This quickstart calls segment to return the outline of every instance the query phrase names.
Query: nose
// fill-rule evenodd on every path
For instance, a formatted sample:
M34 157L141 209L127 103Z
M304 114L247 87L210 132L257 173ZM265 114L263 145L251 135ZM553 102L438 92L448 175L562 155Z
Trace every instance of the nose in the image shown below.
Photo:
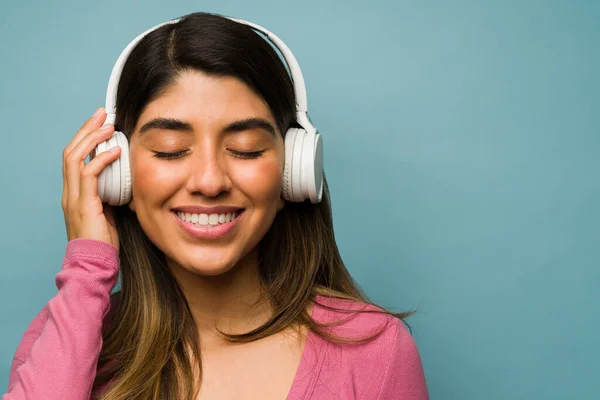
M231 190L232 183L229 176L224 156L219 155L217 151L210 151L207 149L204 151L197 151L196 154L192 154L191 169L186 185L188 192L192 194L201 194L207 197L216 197L223 193Z

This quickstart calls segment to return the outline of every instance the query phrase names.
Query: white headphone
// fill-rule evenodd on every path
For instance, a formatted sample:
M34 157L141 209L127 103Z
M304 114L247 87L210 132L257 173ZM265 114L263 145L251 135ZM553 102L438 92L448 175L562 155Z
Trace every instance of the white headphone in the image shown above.
M313 204L321 201L323 189L323 152L321 135L308 119L306 91L303 77L297 60L283 41L265 28L243 20L226 17L234 21L247 25L264 34L281 52L289 68L293 83L296 102L296 122L303 128L289 128L285 136L285 164L283 178L283 196L287 201L300 202L309 198ZM127 204L131 199L131 180L129 160L129 147L125 134L116 130L111 138L99 144L91 156L93 157L116 146L122 147L120 157L105 168L98 176L98 193L102 201L114 206ZM132 50L144 36L164 25L178 22L180 18L160 24L140 34L125 48L115 63L109 80L106 97L107 123L114 124L116 115L116 107L117 89L123 67Z

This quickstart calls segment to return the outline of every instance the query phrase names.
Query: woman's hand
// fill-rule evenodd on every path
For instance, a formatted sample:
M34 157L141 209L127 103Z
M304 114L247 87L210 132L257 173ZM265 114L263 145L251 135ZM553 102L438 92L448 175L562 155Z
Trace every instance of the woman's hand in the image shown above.
M95 157L86 165L84 161L98 144L110 138L114 131L114 125L108 124L103 126L106 116L104 109L100 108L79 130L63 152L63 182L62 207L64 214L68 240L79 238L95 239L109 243L119 250L119 241L114 219L114 209L110 205L102 203L98 193L98 176L103 169L119 157L121 150L118 146L108 151L102 152Z

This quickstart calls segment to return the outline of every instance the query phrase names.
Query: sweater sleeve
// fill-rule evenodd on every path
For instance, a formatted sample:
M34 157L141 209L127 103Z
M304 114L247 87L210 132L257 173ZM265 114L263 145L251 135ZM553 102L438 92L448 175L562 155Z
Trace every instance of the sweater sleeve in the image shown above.
M33 400L44 399L76 400L89 399L96 374L96 367L102 344L102 328L103 320L110 307L110 292L118 280L119 262L117 249L110 244L97 240L80 238L68 241L61 271L57 273L55 281L58 292L45 306L29 325L15 353L9 379L8 392L2 396L2 400Z
M390 358L384 372L383 383L377 400L428 400L428 391L421 360L415 341L403 324L400 321L397 326L394 344L390 351Z

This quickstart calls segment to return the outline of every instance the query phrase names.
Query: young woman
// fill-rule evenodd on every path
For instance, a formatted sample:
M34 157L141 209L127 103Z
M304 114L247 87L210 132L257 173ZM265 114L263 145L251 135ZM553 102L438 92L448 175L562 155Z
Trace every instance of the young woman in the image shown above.
M298 400L303 399L428 399L427 390L418 350L403 321L407 314L393 314L369 302L346 270L335 243L328 190L320 171L320 137L306 116L303 81L292 54L271 36L289 64L292 78L273 47L247 23L211 14L195 13L144 33L114 69L107 97L107 115L102 107L84 124L63 152L63 203L68 241L62 269L56 276L58 292L29 326L15 354L6 400L43 399L79 400L216 399ZM117 85L115 120L112 116L111 84ZM111 295L120 271L122 279L120 291Z

